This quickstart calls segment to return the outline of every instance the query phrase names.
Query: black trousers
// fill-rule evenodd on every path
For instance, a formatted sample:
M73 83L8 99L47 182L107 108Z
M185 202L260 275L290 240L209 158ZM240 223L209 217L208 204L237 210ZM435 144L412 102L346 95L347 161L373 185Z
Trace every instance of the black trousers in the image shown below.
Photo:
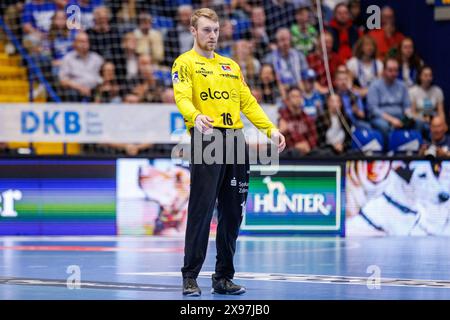
M193 163L195 149L203 151L210 143L201 141L201 149L195 143L192 128L191 133L191 163L190 167L191 177L191 184L188 208L187 226L185 238L185 248L184 265L181 270L184 278L188 277L197 278L205 259L207 250L212 216L217 200L218 220L216 239L216 247L217 253L215 271L217 277L233 278L235 271L233 261L236 248L236 242L246 203L248 191L249 173L249 167L248 146L244 143L243 147L237 143L238 139L234 139L234 155L232 163L226 163L225 159L220 163L207 164L205 163ZM224 159L230 151L229 144L225 144L227 132L243 136L242 130L234 131L220 130L224 148ZM244 161L242 161L242 152L246 153ZM240 153L241 160L237 161ZM196 134L201 134L196 130Z

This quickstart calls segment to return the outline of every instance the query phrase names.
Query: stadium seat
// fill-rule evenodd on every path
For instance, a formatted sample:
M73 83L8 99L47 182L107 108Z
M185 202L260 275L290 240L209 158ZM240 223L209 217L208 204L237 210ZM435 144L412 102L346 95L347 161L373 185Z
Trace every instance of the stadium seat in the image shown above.
M382 135L379 131L375 130L363 129L355 128L352 133L354 137L352 140L352 149L355 150L360 149L364 152L382 152L384 148L384 144ZM359 144L355 141L356 139L359 143Z
M232 22L234 27L233 30L233 37L235 40L240 39L245 32L250 29L251 25L251 21L247 19L233 19Z
M156 78L162 81L164 81L163 82L165 86L171 86L172 83L171 72L170 70L158 70L154 72L155 79Z
M154 15L152 16L153 20L153 27L156 29L169 29L174 27L175 25L174 20L171 18L162 16Z
M415 152L418 152L422 143L422 137L419 131L415 130L395 130L390 133L389 138L388 151L391 153L400 153L411 154Z

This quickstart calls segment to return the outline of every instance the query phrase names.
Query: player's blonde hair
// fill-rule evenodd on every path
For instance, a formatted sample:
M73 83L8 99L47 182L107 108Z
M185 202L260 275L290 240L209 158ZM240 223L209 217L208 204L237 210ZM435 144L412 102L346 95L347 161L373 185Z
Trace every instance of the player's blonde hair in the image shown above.
M219 18L217 14L214 10L207 8L202 8L194 11L191 17L190 24L190 25L196 29L197 29L198 21L200 17L204 17L211 20L215 22L219 22Z

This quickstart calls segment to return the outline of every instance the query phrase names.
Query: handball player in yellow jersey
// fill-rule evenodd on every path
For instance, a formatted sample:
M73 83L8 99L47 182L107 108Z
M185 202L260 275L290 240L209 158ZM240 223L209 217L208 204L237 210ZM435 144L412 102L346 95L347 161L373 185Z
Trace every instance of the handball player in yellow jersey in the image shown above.
M191 17L191 32L194 37L193 49L180 55L175 61L172 68L172 79L176 104L184 118L187 128L191 135L191 182L185 243L184 265L181 270L183 278L183 294L187 296L199 296L201 292L196 280L206 256L211 221L214 209L217 201L218 222L216 240L217 253L215 271L212 277L212 293L221 294L241 294L245 292L245 288L232 282L235 271L233 261L240 226L245 208L248 190L249 172L248 147L231 149L225 141L230 132L238 139L242 134L243 123L240 118L240 111L260 130L276 143L279 153L285 148L285 139L268 117L252 95L244 79L238 64L231 59L221 56L214 52L219 36L219 20L217 14L211 9L203 8L195 11ZM198 163L193 160L193 154L198 150L203 151L208 146L207 139L195 139L196 135L205 136L215 130L222 138L225 146L223 152L228 155L230 152L245 153L245 160L242 164L233 157L233 163L224 162L209 164L202 161Z

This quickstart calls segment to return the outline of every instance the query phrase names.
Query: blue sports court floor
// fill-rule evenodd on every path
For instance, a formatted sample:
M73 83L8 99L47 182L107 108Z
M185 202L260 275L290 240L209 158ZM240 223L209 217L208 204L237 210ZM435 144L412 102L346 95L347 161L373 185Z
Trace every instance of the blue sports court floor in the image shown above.
M183 256L183 238L142 237L0 237L0 300L9 299L157 299L169 300L184 299L190 300L213 299L237 300L345 299L450 299L450 239L437 237L415 238L324 238L303 237L289 238L243 237L239 238L235 262L237 273L235 277L237 282L246 286L248 291L244 296L219 296L210 294L210 276L214 269L215 257L215 242L211 240L206 261L198 281L204 294L199 298L184 298L181 294L180 268ZM378 290L372 276L380 271L380 285ZM81 288L70 289L78 284L73 280L80 276Z

